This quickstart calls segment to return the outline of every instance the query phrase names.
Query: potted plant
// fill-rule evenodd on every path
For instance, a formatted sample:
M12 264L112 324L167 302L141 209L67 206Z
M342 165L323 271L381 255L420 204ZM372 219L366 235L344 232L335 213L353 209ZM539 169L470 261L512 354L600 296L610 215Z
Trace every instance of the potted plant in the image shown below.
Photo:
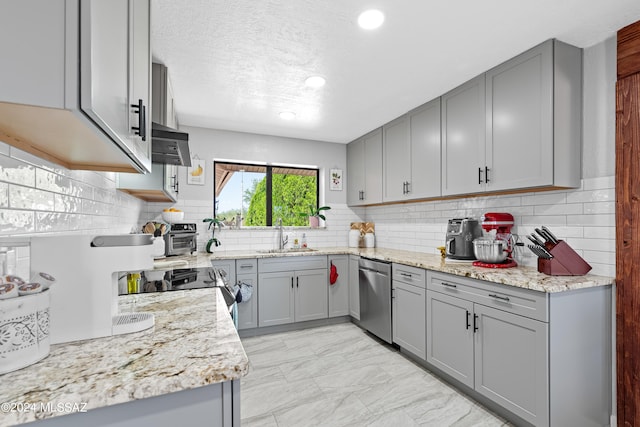
M317 207L313 204L309 204L309 210L306 212L302 212L298 214L301 216L308 216L309 220L309 224L311 228L319 228L319 219L322 219L326 221L326 217L319 212L326 210L330 210L332 208L328 206Z
M212 246L216 247L221 245L221 241L217 238L215 238L215 232L216 226L220 232L221 231L222 221L216 218L205 218L202 222L209 222L208 229L212 231L212 237L208 241L206 245L205 249L207 253L213 253Z

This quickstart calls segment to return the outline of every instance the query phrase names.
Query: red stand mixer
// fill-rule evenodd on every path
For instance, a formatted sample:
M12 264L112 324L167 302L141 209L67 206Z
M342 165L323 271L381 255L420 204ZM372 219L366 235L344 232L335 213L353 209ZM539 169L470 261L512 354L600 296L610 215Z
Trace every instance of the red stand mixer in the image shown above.
M474 240L474 254L478 260L472 263L475 266L489 268L508 268L517 266L517 262L513 259L514 239L511 230L514 224L514 217L508 213L494 213L492 212L483 214L481 226L488 236L480 238Z

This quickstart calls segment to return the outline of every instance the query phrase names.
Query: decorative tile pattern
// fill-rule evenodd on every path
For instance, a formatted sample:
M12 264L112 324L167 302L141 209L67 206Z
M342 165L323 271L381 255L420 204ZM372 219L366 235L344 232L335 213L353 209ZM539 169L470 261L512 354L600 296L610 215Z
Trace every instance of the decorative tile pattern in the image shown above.
M243 426L370 426L439 426L510 426L512 425L460 393L402 355L392 347L381 343L350 322L325 327L247 338L242 340L250 362L249 374L241 379L241 420ZM286 361L280 361L286 353Z

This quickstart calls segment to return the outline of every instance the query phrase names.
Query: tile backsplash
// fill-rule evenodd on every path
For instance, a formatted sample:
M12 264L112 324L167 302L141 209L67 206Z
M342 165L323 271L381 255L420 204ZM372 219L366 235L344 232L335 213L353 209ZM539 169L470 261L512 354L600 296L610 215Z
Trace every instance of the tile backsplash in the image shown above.
M480 219L484 212L507 212L513 215L516 223L513 232L520 235L525 244L529 242L524 236L533 232L535 227L548 226L558 238L564 240L593 267L591 273L615 277L615 176L606 177L583 179L581 189L525 193L512 195L472 197L450 200L370 207L366 209L365 220L376 223L376 242L378 246L437 254L437 247L444 245L447 222L450 218L472 217ZM535 265L537 259L527 248L520 248L516 254L517 261L524 265Z
M583 179L580 189L467 198L356 208L334 203L327 213L326 227L319 229L295 229L285 227L285 235L306 233L309 247L347 246L350 222L375 222L376 246L437 254L437 247L444 244L447 219L459 217L479 217L486 212L508 212L514 215L516 222L514 230L526 244L525 235L531 233L535 227L546 225L560 238L566 240L593 268L592 273L615 277L615 176ZM83 233L125 233L138 230L145 221L161 219L162 208L174 206L185 211L185 221L192 221L198 225L198 243L201 251L211 234L201 220L212 215L212 200L181 200L173 205L165 203L146 203L116 189L114 173L68 170L0 142L0 236L25 236L42 233L54 234ZM276 231L270 228L237 230L225 229L216 235L222 242L221 250L268 249L276 247ZM516 257L520 264L535 265L535 258L528 249L521 248ZM18 266L24 268L25 262L18 259Z
M0 142L0 236L28 236L36 234L100 233L105 234L128 233L138 228L140 213L145 203L116 189L115 173L70 170L51 163L25 152ZM28 249L19 249L17 264L18 273L26 274L28 269Z
M286 247L291 247L294 233L300 238L305 232L309 247L331 247L348 245L348 232L351 222L361 221L364 214L365 208L351 208L343 204L333 204L330 211L323 212L327 219L325 226L318 229L314 229L298 227L284 227L284 234L289 236L289 243ZM176 204L170 205L166 203L149 203L143 215L144 221L155 220L161 220L162 209L172 206L185 211L184 222L196 222L198 229L198 248L203 250L212 233L207 229L207 224L202 222L203 218L212 217L213 207L212 201L190 200L179 200ZM264 228L238 229L223 229L215 234L223 244L216 251L241 250L263 250L277 248L277 231L269 227Z

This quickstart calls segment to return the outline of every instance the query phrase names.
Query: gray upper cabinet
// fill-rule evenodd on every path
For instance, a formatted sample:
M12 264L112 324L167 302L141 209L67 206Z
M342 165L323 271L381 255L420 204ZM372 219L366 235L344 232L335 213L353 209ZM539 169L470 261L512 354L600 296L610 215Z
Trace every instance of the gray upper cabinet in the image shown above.
M55 0L47 2L28 0L8 3L0 17L0 36L5 39L21 40L19 44L8 47L0 73L0 135L3 141L43 158L71 169L107 170L121 172L148 172L151 168L150 122L145 118L150 105L150 0Z
M147 174L121 173L117 174L116 179L116 185L118 189L140 199L150 202L175 202L178 200L179 186L177 170L179 166L168 164L152 163L151 173Z
M485 156L485 80L483 74L442 96L442 196L461 194L476 193L484 190Z
M152 121L172 128L177 128L177 122L173 92L167 67L161 64L153 63L152 70L152 91L153 95L152 102Z
M410 125L409 118L405 115L384 126L383 127L383 174L384 178L383 185L383 201L392 201L401 200L406 197L408 184L411 180L411 170L410 166L411 152Z
M383 199L382 194L382 130L378 129L347 145L347 203L351 206L367 205L381 203Z
M440 132L440 99L438 98L412 111L388 124L383 127L383 198L384 202L437 197L441 195L440 182L440 173L441 169L440 154L441 141Z
M171 164L152 163L151 173L143 175L139 174L124 173L118 174L116 184L118 189L148 202L174 202L178 200L179 189L178 166ZM167 67L154 63L152 77L153 98L151 120L165 126L176 127L176 120Z
M487 191L543 187L579 187L580 175L582 54L580 49L555 40L550 40L486 72L486 105L487 117L486 140L486 161L489 172L485 179Z
M563 188L579 187L580 183L582 53L580 49L555 40L550 40L500 65L442 96L442 163L443 173L442 196L552 187Z

